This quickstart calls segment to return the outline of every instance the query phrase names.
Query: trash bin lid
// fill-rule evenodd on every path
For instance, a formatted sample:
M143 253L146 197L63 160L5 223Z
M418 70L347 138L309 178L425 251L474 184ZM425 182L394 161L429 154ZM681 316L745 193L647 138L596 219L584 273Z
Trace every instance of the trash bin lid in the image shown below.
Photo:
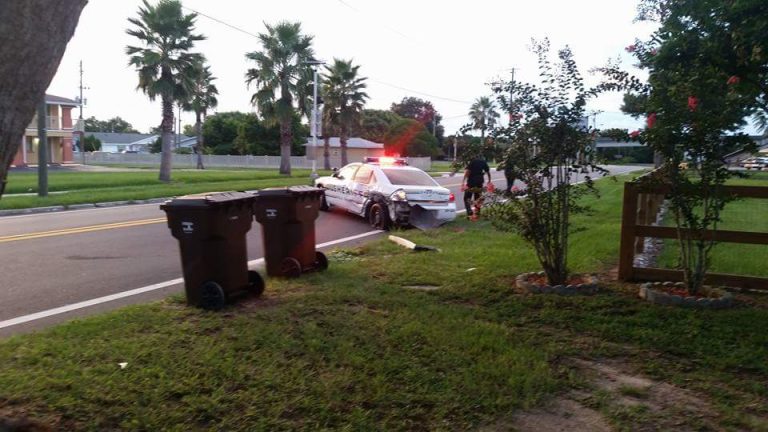
M267 188L258 190L254 192L254 196L259 197L286 197L290 196L288 188L282 187L278 187L274 188Z
M188 195L175 198L163 204L161 208L180 207L208 207L226 204L236 201L253 199L253 195L243 192L229 191L227 192L214 192Z
M292 186L288 188L289 192L294 195L313 194L317 194L322 193L322 189L316 187L301 185L303 186Z

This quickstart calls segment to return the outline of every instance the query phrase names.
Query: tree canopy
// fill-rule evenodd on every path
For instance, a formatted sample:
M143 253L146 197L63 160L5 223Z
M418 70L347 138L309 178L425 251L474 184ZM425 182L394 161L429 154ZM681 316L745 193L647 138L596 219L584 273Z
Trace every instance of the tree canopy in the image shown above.
M126 133L140 133L130 123L118 116L104 121L96 119L94 116L84 119L84 126L85 132L103 132Z

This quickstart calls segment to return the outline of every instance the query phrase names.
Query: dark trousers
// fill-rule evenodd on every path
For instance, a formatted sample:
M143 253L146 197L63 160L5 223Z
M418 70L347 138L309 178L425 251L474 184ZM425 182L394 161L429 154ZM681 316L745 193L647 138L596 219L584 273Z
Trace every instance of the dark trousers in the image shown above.
M473 215L473 209L472 209L474 201L481 198L482 194L482 186L478 187L468 187L464 192L464 200L466 211L466 215L469 216Z
M512 187L514 186L515 178L514 176L506 176L505 174L507 186L506 187L505 192L511 192Z

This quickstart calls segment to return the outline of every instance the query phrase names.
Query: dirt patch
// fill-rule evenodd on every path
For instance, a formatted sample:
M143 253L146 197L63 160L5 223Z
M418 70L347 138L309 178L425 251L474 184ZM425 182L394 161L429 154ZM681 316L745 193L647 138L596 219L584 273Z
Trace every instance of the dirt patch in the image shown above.
M574 400L564 397L553 401L541 408L516 414L510 423L505 425L499 424L480 430L485 432L507 430L514 430L522 432L555 432L578 431L609 432L613 430L599 412L585 406Z
M553 400L539 408L516 413L508 420L478 429L485 432L506 430L551 432L560 431L605 431L622 430L645 431L671 430L680 431L721 430L718 413L705 397L689 390L649 378L635 372L628 363L618 359L601 360L569 359L563 365L578 370L578 375L585 379L582 389L572 391Z

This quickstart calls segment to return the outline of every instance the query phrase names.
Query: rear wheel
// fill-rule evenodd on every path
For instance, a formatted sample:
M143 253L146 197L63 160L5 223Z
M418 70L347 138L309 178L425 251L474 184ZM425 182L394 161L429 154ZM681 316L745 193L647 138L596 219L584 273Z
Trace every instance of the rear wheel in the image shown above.
M374 203L371 207L369 211L368 218L370 224L373 228L381 230L387 230L390 225L388 210L385 204L379 203Z
M315 266L318 270L323 271L327 269L328 267L328 260L325 254L319 251L316 251L316 259Z
M302 272L302 268L300 263L297 259L290 257L285 257L281 263L280 274L284 277L291 278L295 278L300 276Z
M258 272L250 270L248 273L248 290L253 296L258 297L263 293L265 288L265 284L263 279Z
M208 281L201 286L200 299L200 307L207 310L219 310L223 308L226 302L226 298L222 287L217 283L212 281Z

